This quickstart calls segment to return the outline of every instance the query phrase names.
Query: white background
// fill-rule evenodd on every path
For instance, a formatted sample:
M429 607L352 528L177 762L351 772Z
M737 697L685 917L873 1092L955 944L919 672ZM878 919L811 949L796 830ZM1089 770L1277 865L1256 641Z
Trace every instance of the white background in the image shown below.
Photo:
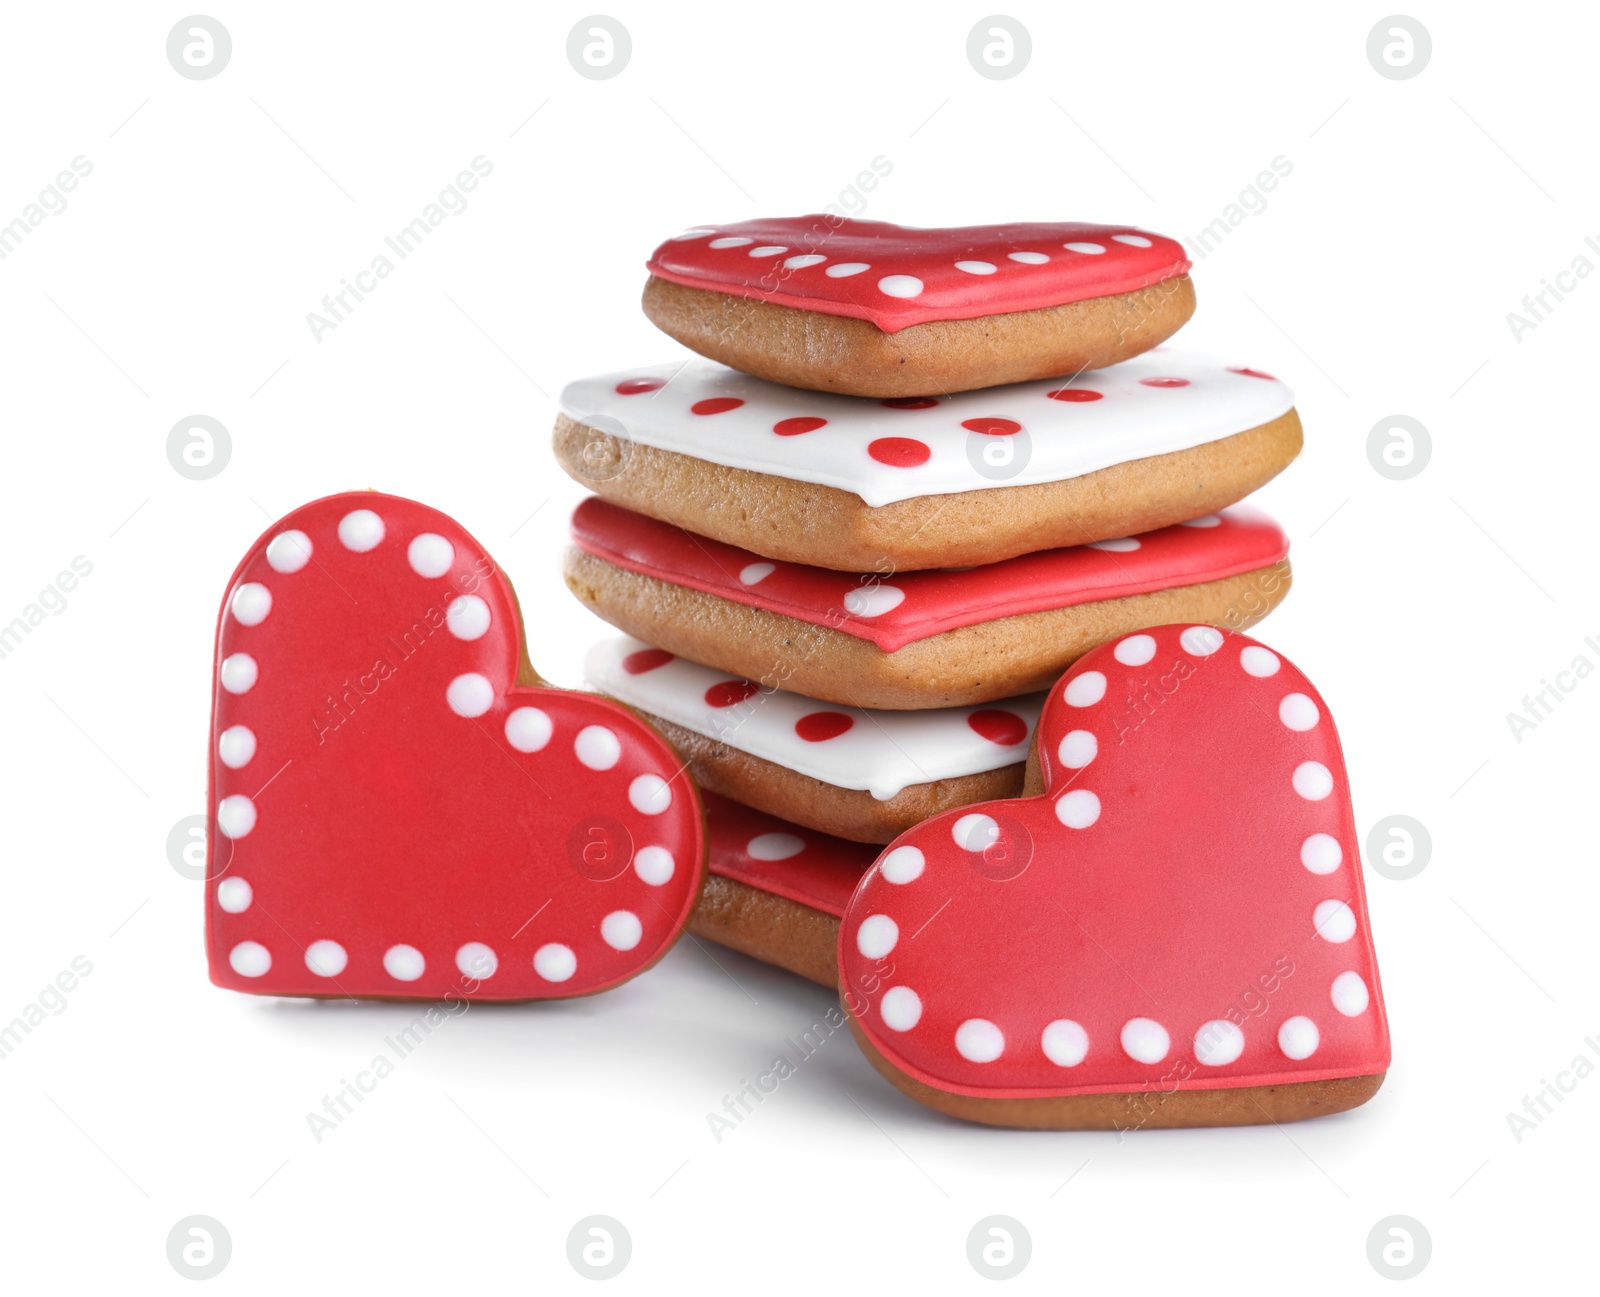
M1600 1079L1589 1078L1519 1144L1505 1117L1600 1035L1595 955L1595 678L1518 744L1505 717L1600 634L1593 551L1595 278L1517 342L1505 317L1600 234L1591 138L1596 16L1575 6L1427 7L1433 62L1412 81L1382 79L1366 59L1370 6L1017 4L1035 53L1015 80L982 79L964 57L981 6L881 5L617 4L634 56L615 80L583 80L564 57L580 7L221 5L234 56L213 81L177 76L163 49L181 8L8 6L0 49L0 220L9 220L80 153L94 172L0 267L0 407L5 435L0 624L80 554L94 571L0 668L7 837L0 921L0 1022L82 955L94 972L0 1067L6 1289L188 1291L164 1254L173 1222L198 1211L224 1222L234 1246L215 1291L589 1291L564 1254L573 1222L598 1211L625 1222L634 1254L615 1291L985 1289L964 1253L973 1222L998 1211L1024 1222L1034 1249L1017 1289L1344 1292L1385 1287L1366 1259L1367 1231L1392 1212L1423 1221L1434 1252L1416 1288L1453 1292L1588 1272ZM204 969L200 887L168 866L167 831L201 809L215 608L235 562L273 518L318 495L366 485L421 498L460 518L517 579L541 669L568 684L599 627L562 589L557 560L576 489L547 449L554 395L568 378L678 354L637 309L648 250L684 225L819 210L880 153L894 165L865 215L927 225L1022 219L1126 220L1190 239L1280 154L1293 174L1194 271L1200 310L1180 340L1285 377L1298 393L1307 450L1260 498L1294 538L1295 592L1259 633L1314 677L1341 726L1360 826L1405 812L1432 831L1433 860L1409 882L1366 873L1395 1046L1390 1080L1366 1109L1297 1127L1115 1135L1004 1133L942 1120L893 1092L840 1035L719 1144L705 1116L832 1002L824 990L690 941L616 993L566 1004L475 1010L441 1030L319 1145L304 1116L375 1054L406 1008L260 1001L211 988ZM336 329L315 342L305 318L479 153L495 168L458 214ZM185 481L166 462L168 429L195 412L224 422L234 455L214 480ZM1395 412L1426 424L1435 453L1420 477L1386 481L1367 462L1368 430Z

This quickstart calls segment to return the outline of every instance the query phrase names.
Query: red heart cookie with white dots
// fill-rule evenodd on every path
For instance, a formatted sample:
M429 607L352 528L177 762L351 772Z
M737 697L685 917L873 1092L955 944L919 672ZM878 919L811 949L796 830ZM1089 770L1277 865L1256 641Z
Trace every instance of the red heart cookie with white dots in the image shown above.
M1254 1123L1353 1107L1375 1093L1390 1056L1342 751L1327 706L1310 682L1285 658L1244 636L1201 626L1165 626L1105 645L1081 659L1052 690L1039 721L1036 754L1043 795L971 806L934 817L898 838L870 869L851 901L839 935L840 974L859 1038L880 1071L913 1096L949 1112L998 1124L1070 1128Z
M703 824L697 792L668 743L625 707L600 697L543 687L523 654L520 614L510 583L480 545L449 517L417 503L376 493L350 493L313 502L284 518L257 542L233 575L219 620L211 743L207 940L212 981L230 989L277 995L503 1000L566 997L607 989L649 967L679 936L703 880Z

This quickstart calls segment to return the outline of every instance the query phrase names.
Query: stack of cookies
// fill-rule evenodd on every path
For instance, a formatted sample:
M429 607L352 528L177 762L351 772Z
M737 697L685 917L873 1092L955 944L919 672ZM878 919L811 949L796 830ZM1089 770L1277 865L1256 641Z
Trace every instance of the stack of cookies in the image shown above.
M1163 346L1195 309L1188 263L1178 242L1122 225L1036 224L925 230L818 216L691 229L663 243L651 257L643 306L658 327L705 358L641 366L570 383L562 393L554 450L566 471L597 493L575 511L565 579L584 604L626 634L594 647L586 665L592 685L646 714L678 748L708 798L712 875L690 929L831 985L837 976L832 944L853 886L885 845L930 815L1019 794L1045 691L1083 654L1112 640L1129 675L1117 725L1137 726L1159 693L1156 641L1138 631L1176 621L1241 630L1269 612L1288 590L1287 539L1270 517L1236 503L1291 462L1302 440L1290 390L1260 370ZM1069 752L1069 734L1057 757L1068 769L1094 756Z

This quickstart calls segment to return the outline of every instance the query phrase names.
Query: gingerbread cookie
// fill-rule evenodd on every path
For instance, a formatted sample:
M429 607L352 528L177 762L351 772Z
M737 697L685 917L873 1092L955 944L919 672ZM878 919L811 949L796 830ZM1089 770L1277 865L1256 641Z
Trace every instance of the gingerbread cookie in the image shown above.
M1098 644L1149 625L1180 619L1244 629L1266 615L1286 594L1290 581L1286 535L1265 513L1242 505L1152 533L1028 555L969 569L852 576L822 568L772 561L590 497L576 508L565 567L568 586L590 609L625 632L677 654L756 681L782 679L784 688L820 700L870 708L915 709L974 704L1047 689L1071 662Z
M1071 379L1027 383L951 396L874 401L794 390L702 361L630 370L571 383L563 390L554 440L557 459L571 476L617 504L764 556L853 572L890 572L997 562L1024 553L1123 537L1213 513L1273 478L1300 451L1301 429L1288 388L1265 373L1180 352L1164 350Z
M809 828L861 842L887 842L914 824L943 809L1020 792L1029 739L1043 695L1032 695L989 705L910 712L841 708L780 689L774 680L758 683L706 667L628 637L619 637L597 643L586 658L586 676L593 686L643 712L675 744L701 787Z
M840 983L857 1039L878 1071L911 1097L953 1115L995 1125L1064 1129L1277 1123L1356 1106L1376 1093L1390 1060L1387 1029L1361 879L1358 844L1340 745L1325 701L1291 662L1249 638L1208 627L1173 625L1126 637L1086 655L1051 691L1039 723L1031 796L941 814L898 838L869 871L851 900L839 934Z
M709 877L688 923L689 932L833 988L837 983L836 949L839 924L853 891L879 851L877 847L833 837L771 816L706 792Z
M676 940L701 888L704 846L699 794L669 744L628 709L603 698L545 687L527 661L513 588L480 544L446 515L408 500L366 491L330 497L300 508L264 533L231 579L219 619L211 739L206 930L212 981L228 989L282 996L513 1000L583 995L612 987L651 966Z
M651 256L643 310L656 325L689 348L751 374L787 385L868 397L896 397L955 392L1100 368L1137 355L1173 335L1193 314L1195 301L1184 248L1174 240L1130 227L1065 223L1023 223L943 229L915 229L874 221L807 216L692 229L664 242Z

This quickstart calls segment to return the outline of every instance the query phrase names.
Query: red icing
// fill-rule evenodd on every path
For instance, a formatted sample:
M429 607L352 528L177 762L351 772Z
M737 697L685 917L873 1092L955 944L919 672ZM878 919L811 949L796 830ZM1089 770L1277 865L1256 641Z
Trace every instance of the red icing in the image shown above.
M1046 394L1051 398L1064 402L1077 403L1102 400L1105 394L1097 390L1078 388L1062 388L1052 390Z
M1022 431L1022 425L1014 420L1002 418L974 418L962 421L961 427L976 433L993 436L1012 435Z
M623 669L632 675L638 675L658 668L673 660L675 655L658 648L649 648L629 654L623 661Z
M1177 388L1189 386L1190 380L1179 377L1149 377L1138 380L1143 385L1158 388Z
M772 563L772 572L753 585L743 584L738 575L763 559L749 551L689 533L592 497L579 504L572 521L572 536L582 550L629 570L866 639L887 653L944 631L1009 616L1211 581L1270 566L1287 555L1287 538L1274 521L1247 505L1223 510L1220 525L1208 528L1176 526L1141 535L1136 552L1110 552L1087 546L1040 552L963 571L927 570L867 578L786 562ZM895 608L871 618L853 616L846 610L845 598L868 584L888 584L906 596Z
M1244 367L1230 367L1228 372L1270 381L1276 381L1273 375L1252 368Z
M792 417L778 421L773 428L774 433L781 436L794 436L814 431L826 425L827 419L819 417Z
M888 408L906 410L918 410L938 407L939 402L936 398L928 397L899 397L881 399L880 404Z
M888 333L927 321L963 319L1042 308L1133 291L1184 274L1191 266L1180 243L1129 227L1074 223L1029 223L918 230L888 223L817 216L745 221L660 244L646 264L654 276L691 287L765 300L788 307L867 320ZM1010 258L1012 252L1044 254L1049 260L1035 265ZM824 256L825 261L793 268L784 263L795 256ZM827 271L850 262L868 269L835 278ZM987 262L991 273L967 273L957 262ZM782 249L769 256L751 257L753 246ZM1103 252L1069 250L1073 243L1096 245ZM714 242L739 239L738 246L713 247ZM1118 239L1118 235L1151 245L1144 248Z
M843 916L850 896L880 848L825 835L749 808L711 793L704 793L709 845L709 868L714 873L816 909L837 918ZM752 855L752 844L768 859Z
M720 709L733 706L748 699L759 692L759 685L746 680L733 680L710 686L705 695L706 704Z
M974 731L990 741L1003 746L1012 746L1024 742L1028 737L1028 726L1022 718L1013 713L999 709L984 709L972 713L968 718L968 724Z
M1001 1098L1111 1092L1256 1086L1379 1073L1389 1066L1389 1045L1342 753L1327 705L1290 662L1270 655L1263 675L1259 647L1245 636L1210 632L1210 654L1179 625L1148 631L1156 651L1140 666L1123 665L1109 644L1082 658L1052 691L1041 717L1039 748L1045 795L966 807L931 818L897 839L855 892L841 928L840 968L861 1025L875 1046L901 1071L944 1091ZM1138 1062L1123 1048L1124 1025L1141 1017L1160 1023L1171 1041L1160 1061ZM1065 1018L1087 1033L1087 1054L1074 1066L1052 1061L1041 1044L1046 1026ZM1196 1035L1212 1022L1232 1023L1243 1037L1235 1060L1202 1065ZM1004 1042L997 1057L977 1062L957 1049L958 1029L975 1018L993 1025ZM1280 1044L1280 1027L1303 1016L1321 1036L1310 1056L1296 1061ZM1343 860L1316 873L1302 861L1306 838L1319 833L1339 843ZM989 816L999 833L973 834L976 852L959 845L953 828L970 815ZM906 845L922 852L924 868L897 884L882 872L904 861ZM1349 986L1347 974L1361 979L1368 1002L1336 1007L1334 985ZM1315 800L1296 787L1300 770L1315 761L1325 780ZM1294 729L1279 717L1289 695L1301 696ZM908 995L895 987L909 988L920 1002L920 1019L906 1028ZM1233 1028L1207 1029L1207 1051ZM1306 699L1317 708L1314 724L1305 724Z
M652 377L625 380L616 384L615 391L621 395L633 395L646 393L657 390L665 386L667 380Z
M744 403L743 399L731 397L704 398L691 406L691 412L697 415L708 416L727 412L741 407Z
M843 713L831 711L820 711L805 715L795 722L795 733L804 741L821 743L837 737L849 731L854 725L853 718Z
M621 705L593 695L517 684L521 626L510 584L478 542L448 516L409 500L364 491L319 499L278 522L252 547L230 581L219 626L211 740L206 928L211 980L227 988L263 994L495 999L569 996L605 989L642 971L675 941L699 890L703 844L698 795L673 750L654 730ZM354 552L339 539L340 520L358 509L378 515L385 534L365 552ZM554 944L571 948L577 967L565 981L535 972L535 953ZM265 586L272 605L255 625L235 615L235 593L245 584ZM624 951L602 938L602 920L621 910L637 916L637 939ZM342 946L347 963L331 977L309 971L306 951L318 941ZM408 981L385 969L385 954L398 945L420 951L425 969ZM600 771L579 763L574 746L590 726L589 742L616 761ZM310 539L311 557L288 572L296 547L269 543L291 529ZM463 945L492 950L497 968L466 955L473 978L457 967ZM220 758L237 752L243 728L253 736L253 754L235 769ZM652 780L665 784L670 801L634 806ZM255 660L254 682L238 693L239 675L240 653ZM240 833L236 798L248 798L255 823ZM272 960L264 975L246 976L231 961L259 970L259 950ZM466 675L484 690L449 692Z
M916 439L900 437L877 438L870 442L867 449L870 456L877 461L892 467L916 467L926 463L931 456L931 450L926 444Z

